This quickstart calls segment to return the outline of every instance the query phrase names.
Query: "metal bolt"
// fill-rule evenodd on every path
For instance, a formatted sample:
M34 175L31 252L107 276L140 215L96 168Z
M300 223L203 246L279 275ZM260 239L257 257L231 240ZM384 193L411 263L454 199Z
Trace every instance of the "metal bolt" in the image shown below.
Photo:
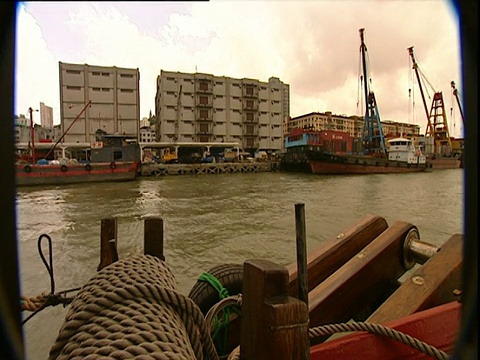
M423 278L419 276L416 276L412 277L412 282L417 285L423 285L425 282Z
M417 228L413 227L407 234L404 241L403 258L404 267L408 270L412 268L416 263L423 264L430 258L438 251L437 247L431 244L426 243L419 240L420 237Z

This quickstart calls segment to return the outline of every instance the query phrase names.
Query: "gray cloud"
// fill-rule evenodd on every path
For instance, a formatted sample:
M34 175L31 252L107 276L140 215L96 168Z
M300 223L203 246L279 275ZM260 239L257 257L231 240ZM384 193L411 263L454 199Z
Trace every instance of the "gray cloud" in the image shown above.
M156 78L161 69L190 72L196 71L241 78L255 78L266 82L271 75L291 85L291 115L295 116L314 111L351 115L363 113L359 90L359 29L364 27L370 67L370 76L382 119L415 122L424 128L426 121L406 48L413 46L418 62L435 89L443 92L447 109L452 105L450 81L454 80L461 90L458 24L450 2L441 0L366 0L348 1L313 0L220 1L177 3L146 2L72 3L67 7L61 3L27 3L27 12L20 12L18 45L17 100L19 112L29 103L42 101L58 110L58 61L139 68L141 75L141 117L154 108ZM32 43L36 43L34 56L43 60L42 71L36 73L31 62ZM27 88L27 73L32 84L39 87L36 92ZM459 136L462 130L460 124L451 124ZM417 97L415 107L408 91Z

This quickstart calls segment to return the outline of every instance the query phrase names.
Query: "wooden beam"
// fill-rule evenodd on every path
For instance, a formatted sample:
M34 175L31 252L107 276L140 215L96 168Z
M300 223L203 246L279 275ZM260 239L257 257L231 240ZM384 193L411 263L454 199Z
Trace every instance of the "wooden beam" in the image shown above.
M356 255L309 293L310 327L328 324L333 324L348 321L368 306L377 302L384 297L386 293L390 292L393 285L406 270L404 266L404 239L410 230L416 227L409 223L398 221L382 233Z
M374 215L368 214L357 222L351 225L346 229L335 236L322 243L310 252L307 257L308 289L310 291L343 265L374 239L388 228L387 221L382 217ZM289 295L298 298L298 278L297 261L287 266L289 274Z
M455 234L441 246L439 250L407 279L401 285L366 321L372 323L382 323L409 315L421 310L423 310L453 301L459 300L461 285L461 275L463 247L463 236L459 234Z

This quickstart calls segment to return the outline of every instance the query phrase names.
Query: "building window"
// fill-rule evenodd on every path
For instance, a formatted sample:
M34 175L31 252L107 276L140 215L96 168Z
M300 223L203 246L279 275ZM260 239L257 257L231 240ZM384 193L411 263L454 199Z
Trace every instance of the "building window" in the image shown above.
M253 104L254 104L253 100L246 100L246 107L249 108L253 108Z
M199 90L205 91L208 90L208 83L204 81L200 81L199 84Z
M91 89L94 91L101 91L101 88L95 87Z
M100 76L100 72L92 72L92 75L95 76Z
M246 86L246 94L249 95L254 95L253 87L248 86L247 88Z
M121 160L122 158L122 151L114 151L113 153L114 157L114 161L117 160Z
M200 118L201 118L205 119L208 118L208 110L204 109L200 110Z
M69 74L79 74L82 72L79 70L66 70L66 73Z
M67 86L66 88L69 90L81 90L81 87L79 86Z
M252 138L248 138L247 137L246 142L247 147L254 147L255 143L254 144L254 139Z
M135 76L132 74L120 74L120 77L128 78L132 78Z
M199 103L203 105L207 105L208 103L208 97L206 96L199 96Z
M105 77L109 77L110 75L110 73L102 72L101 75Z
M250 112L246 113L246 120L249 121L253 121L254 119L254 114Z
M119 91L126 93L132 93L135 91L132 89L122 89Z
M199 130L201 133L208 132L208 124L201 123L200 125L199 123Z
M111 89L107 88L102 88L102 92L110 92Z

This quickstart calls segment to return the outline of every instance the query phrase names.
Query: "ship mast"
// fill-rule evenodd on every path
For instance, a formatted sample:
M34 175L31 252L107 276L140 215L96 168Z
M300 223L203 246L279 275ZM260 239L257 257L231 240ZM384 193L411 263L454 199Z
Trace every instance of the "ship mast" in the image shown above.
M378 109L374 93L369 89L368 80L368 76L366 56L367 49L364 40L364 30L363 28L359 30L360 34L361 44L360 49L362 61L364 88L366 107L365 118L362 136L363 154L376 154L382 156L386 156L386 145Z
M68 132L73 126L80 117L91 104L92 101L90 99L88 102L81 111L76 117L65 131L59 138L52 147L47 153L44 158L47 159L48 156L54 151L57 146L63 139Z
M35 139L34 127L33 118L33 110L30 106L28 110L29 111L30 119L31 145L32 159L32 163L35 164L36 162L36 158Z

